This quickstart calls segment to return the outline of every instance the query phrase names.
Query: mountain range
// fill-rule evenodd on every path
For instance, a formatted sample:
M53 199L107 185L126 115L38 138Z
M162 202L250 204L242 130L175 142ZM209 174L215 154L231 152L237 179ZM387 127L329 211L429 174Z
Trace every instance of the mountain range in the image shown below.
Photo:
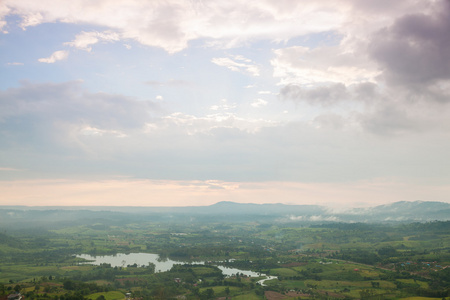
M338 222L384 223L403 222L424 222L438 220L443 221L450 220L450 203L440 202L415 201L411 202L405 201L365 208L356 208L341 212L336 212L324 206L314 205L290 205L278 203L267 204L238 203L225 201L208 206L168 207L42 207L20 206L0 206L0 226L28 227L37 224L44 227L49 226L73 224L91 224L95 223L116 224L127 222L155 221L160 222L236 222L251 221L263 223L273 222L282 223L302 223L306 224L315 223Z

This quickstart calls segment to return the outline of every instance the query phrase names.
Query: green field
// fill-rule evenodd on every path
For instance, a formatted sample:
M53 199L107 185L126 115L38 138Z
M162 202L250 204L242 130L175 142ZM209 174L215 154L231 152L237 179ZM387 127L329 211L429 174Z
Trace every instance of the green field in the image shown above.
M110 292L96 293L86 296L87 299L94 300L98 299L100 296L104 296L105 300L118 300L125 299L125 295L123 293L116 291L112 291Z
M229 296L233 299L264 299L264 292L274 292L269 295L303 294L302 298L329 299L441 299L448 296L450 255L450 241L449 222L419 223L394 225L340 224L321 225L323 228L305 227L290 227L286 224L265 224L256 222L194 223L179 223L171 221L152 221L147 219L139 222L127 220L119 224L102 222L98 220L91 224L63 224L58 228L34 230L29 228L0 234L0 297L17 290L30 300L62 299L67 300L96 300L102 295L107 300L123 300L126 293L131 292L133 298L152 299L169 299L177 297L196 300L213 299ZM74 254L109 255L132 252L158 253L162 261L167 258L183 261L167 271L159 272L150 264L144 267L136 265L80 265L81 259ZM264 286L256 284L259 279L242 276L227 277L223 275L217 265L276 276L276 279L265 281ZM208 261L208 264L190 264L189 261Z

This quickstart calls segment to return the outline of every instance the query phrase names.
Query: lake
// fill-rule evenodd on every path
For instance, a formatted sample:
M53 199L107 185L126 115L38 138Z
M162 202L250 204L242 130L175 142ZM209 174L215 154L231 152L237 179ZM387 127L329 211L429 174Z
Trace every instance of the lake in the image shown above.
M118 253L120 254L101 256L93 256L85 254L77 255L77 257L85 259L89 261L89 264L99 265L104 263L111 264L112 267L125 267L129 265L137 264L139 266L147 266L149 262L155 264L155 272L162 272L170 270L174 264L205 264L205 262L196 262L176 261L169 259L161 260L157 254L145 253L132 253L128 254ZM248 276L255 277L265 276L267 275L246 270L242 270L234 268L230 268L222 266L216 266L221 270L224 275L231 276L237 273L243 274Z

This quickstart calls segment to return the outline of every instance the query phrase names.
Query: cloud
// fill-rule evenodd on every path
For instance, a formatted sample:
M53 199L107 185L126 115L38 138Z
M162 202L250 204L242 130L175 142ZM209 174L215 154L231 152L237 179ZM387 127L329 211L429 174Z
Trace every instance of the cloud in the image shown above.
M328 46L311 49L306 47L300 46L287 47L274 50L275 58L270 61L274 69L274 77L280 78L280 85L297 84L307 85L331 83L341 83L347 85L368 81L372 81L379 73L374 64L366 58L364 53L358 52L350 52L346 45L342 44L338 46Z
M345 126L347 122L346 121L341 115L335 114L324 114L317 116L314 120L314 124L319 128L341 129Z
M9 62L11 63L7 63L7 65L16 66L20 66L24 65L24 63L18 62Z
M20 27L24 30L26 30L27 27L35 26L40 24L44 22L44 18L42 14L39 12L30 12L24 16L23 17L21 24L20 22Z
M171 79L167 81L158 81L152 80L144 82L144 83L153 87L161 87L165 86L170 87L179 87L188 86L192 85L192 83L188 81L177 79Z
M229 103L227 99L222 99L220 102L220 104L212 105L210 108L211 110L216 111L227 111L235 109L237 106L237 104L235 103Z
M265 106L268 104L268 101L258 98L260 99L257 99L251 103L251 106L257 108Z
M369 52L371 56L379 65L382 70L382 79L389 85L393 87L402 87L423 95L426 99L447 102L450 95L450 41L447 36L450 29L450 1L437 1L430 14L420 13L408 14L399 18L390 26L381 29L372 36L369 46Z
M277 126L280 124L269 120L251 119L240 117L228 111L235 108L234 105L223 104L216 107L211 107L211 110L218 112L199 117L178 112L164 117L164 125L159 125L166 128L176 126L177 131L184 132L189 135L204 134L211 136L230 133L235 134L238 136L250 134L254 134L265 128ZM226 133L227 129L231 132Z
M322 86L309 88L296 85L288 85L284 87L280 91L280 95L282 98L289 99L296 101L305 101L314 104L318 103L323 105L327 105L335 103L341 100L344 100L349 97L346 86L341 83L337 83L330 85L326 86Z
M339 105L347 105L347 110L340 116L347 122L358 122L361 129L377 134L390 136L417 132L443 130L449 126L448 117L450 113L449 101L450 97L450 44L447 33L450 29L450 3L446 1L433 1L429 2L405 1L396 4L396 9L371 1L362 3L358 1L341 1L349 5L350 13L345 16L350 20L335 31L343 36L336 45L320 45L316 47L297 46L275 49L271 63L274 69L274 77L279 78L280 98L324 107L338 111Z
M50 57L46 58L42 58L38 59L39 62L46 63L54 63L57 61L63 60L67 58L69 54L69 52L64 50L60 50L53 53Z
M101 129L87 125L85 126L80 128L79 131L80 134L86 136L97 136L110 135L121 138L128 136L121 131L115 130Z
M356 119L365 130L379 135L392 136L396 136L404 134L414 134L428 132L429 134L441 132L449 132L450 128L450 108L448 104L443 104L430 99L427 101L412 101L408 91L406 95L398 91L398 94L377 102L363 112L355 114Z
M392 140L370 135L362 135L356 130L345 130L347 120L331 113L327 116L318 117L309 122L278 122L267 119L243 116L226 101L219 101L217 110L208 111L205 115L179 112L167 112L152 102L114 94L92 93L82 88L81 82L67 82L58 84L42 84L24 83L19 87L0 91L0 153L0 165L26 170L27 176L43 178L63 178L95 174L99 176L115 174L141 178L185 180L261 181L342 182L391 176L395 177L443 181L449 177L448 168L442 167L448 155L448 130L434 131L433 135L401 135ZM354 117L369 130L383 132L382 124L399 128L401 124L394 124L401 114L394 115L390 124L385 120L376 121L379 116L388 115L378 111L379 106L374 106L373 112ZM417 111L428 112L422 107L416 107ZM424 121L432 118L431 113Z
M91 45L98 43L100 41L109 42L113 42L121 40L117 33L110 31L99 32L95 31L89 32L85 32L83 31L74 38L76 39L71 42L67 42L63 44L73 47L90 52L92 49Z
M320 221L336 222L339 221L339 218L334 216L330 216L314 215L315 216L310 216L309 219L310 220L315 222Z
M289 1L251 1L245 4L238 0L209 2L168 0L163 2L157 1L146 2L121 0L116 1L100 0L93 3L87 3L82 0L62 0L57 2L47 1L38 5L28 0L5 0L0 7L4 11L0 16L1 25L6 26L6 16L12 14L19 16L21 20L20 25L23 29L45 23L55 23L59 22L77 24L87 24L113 31L118 33L122 39L132 39L144 45L163 48L170 53L178 52L188 47L189 41L203 39L206 44L223 47L238 46L244 44L248 41L266 39L277 41L285 41L293 37L314 32L326 31L338 26L344 22L342 6L334 5L332 1L301 3Z
M3 3L0 3L0 32L4 33L2 34L6 34L9 32L3 28L7 26L7 22L5 19L10 13L11 9Z
M50 83L44 84L35 84L24 81L19 88L12 88L0 92L0 122L3 128L1 133L5 142L4 145L13 145L17 142L21 144L36 145L48 143L56 146L76 144L80 142L79 136L99 136L108 134L112 136L123 137L127 131L143 127L152 119L152 112L158 110L153 103L146 101L139 101L132 98L119 95L113 95L102 93L88 93L81 88L81 82L76 81L57 84Z
M236 72L240 72L245 74L249 74L253 76L258 76L260 75L260 71L258 66L254 64L251 64L252 61L241 56L236 56L235 55L234 60L228 57L220 58L213 58L211 61L215 64L219 65L220 66L226 67L231 70Z

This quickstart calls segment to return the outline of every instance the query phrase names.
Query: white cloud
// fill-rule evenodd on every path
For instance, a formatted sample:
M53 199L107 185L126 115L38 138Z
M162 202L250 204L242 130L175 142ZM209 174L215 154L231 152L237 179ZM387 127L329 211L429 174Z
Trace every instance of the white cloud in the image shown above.
M328 216L314 215L309 217L309 220L314 221L327 221L331 222L332 221L334 222L339 221L339 218L338 218L334 216Z
M121 40L117 33L110 31L99 32L95 31L89 32L84 32L84 31L79 34L76 37L72 42L67 42L63 44L90 52L92 49L91 45L98 43L100 41L109 42L113 42Z
M79 130L80 134L86 136L99 136L108 135L108 134L116 137L123 138L127 136L127 135L120 131L116 130L112 130L102 129L94 127L88 125L86 126L82 126Z
M263 99L259 98L260 99L257 99L251 103L251 106L257 108L265 106L268 104L268 101L267 101Z
M11 63L7 63L7 65L16 66L20 66L24 65L24 63L18 62L9 62Z
M10 14L10 9L5 3L1 2L0 5L0 32L4 33L2 34L6 34L9 32L3 28L7 26L7 23L5 17Z
M226 67L231 70L237 72L239 72L252 75L253 76L259 76L260 74L259 68L258 66L254 64L249 64L253 61L240 57L237 58L239 59L232 60L231 58L225 57L223 58L214 58L213 57L212 62L220 66ZM240 61L244 61L245 62L240 62Z
M296 46L274 50L275 57L271 62L274 69L274 77L280 78L280 85L295 84L310 85L328 83L342 83L346 85L369 81L374 81L376 77L380 73L375 64L366 58L363 53L350 53L342 46L323 47L312 49L300 46Z
M268 120L258 119L244 118L232 113L224 111L226 112L219 112L203 116L194 116L178 112L165 117L163 127L167 128L176 125L181 130L189 135L203 134L214 135L215 133L222 134L221 129L226 130L230 130L238 135L243 134L255 134L264 128L268 128L281 125L277 122ZM238 132L234 132L235 129Z
M237 105L236 103L229 103L227 99L222 99L220 102L220 104L212 105L210 108L211 110L216 111L226 111L234 109L238 106Z
M54 63L57 61L63 60L67 58L69 54L69 52L64 50L59 50L61 51L55 51L50 57L46 58L42 58L38 59L39 62L46 63Z
M310 33L330 30L337 27L345 21L342 7L329 0L320 2L272 1L248 1L244 3L238 0L225 1L182 1L178 0L158 1L138 1L118 0L113 2L106 0L101 0L90 3L83 0L63 0L57 1L43 0L38 3L28 0L4 0L2 7L6 12L0 15L1 21L5 23L5 16L10 13L18 15L22 20L20 26L25 29L30 26L34 26L44 23L54 23L59 22L79 24L88 24L112 30L119 33L122 39L132 39L144 45L160 47L171 53L177 52L185 49L190 41L197 39L204 39L211 44L222 47L237 46L244 44L249 40L266 39L277 41L284 41L296 36Z
M27 27L34 26L38 25L44 22L44 18L40 12L31 12L24 16L20 25L23 30L26 30Z
M259 91L258 94L263 95L268 95L275 94L270 91Z
M429 1L404 0L399 3L382 6L376 5L369 0L362 4L354 0L294 1L290 0L251 0L244 3L240 0L218 1L182 1L178 0L156 1L99 0L91 3L83 0L62 0L58 1L42 0L38 4L30 0L4 0L0 5L0 29L7 26L6 16L13 14L21 18L20 26L25 29L30 26L35 26L45 23L59 23L86 24L116 32L121 40L130 39L148 46L160 47L173 54L188 47L190 41L203 40L205 45L228 48L242 46L254 41L267 40L279 43L296 37L323 32L335 32L350 40L366 39L370 32L388 25L397 16L410 13L431 11ZM88 41L79 44L87 50L90 45ZM91 36L91 43L96 38Z

